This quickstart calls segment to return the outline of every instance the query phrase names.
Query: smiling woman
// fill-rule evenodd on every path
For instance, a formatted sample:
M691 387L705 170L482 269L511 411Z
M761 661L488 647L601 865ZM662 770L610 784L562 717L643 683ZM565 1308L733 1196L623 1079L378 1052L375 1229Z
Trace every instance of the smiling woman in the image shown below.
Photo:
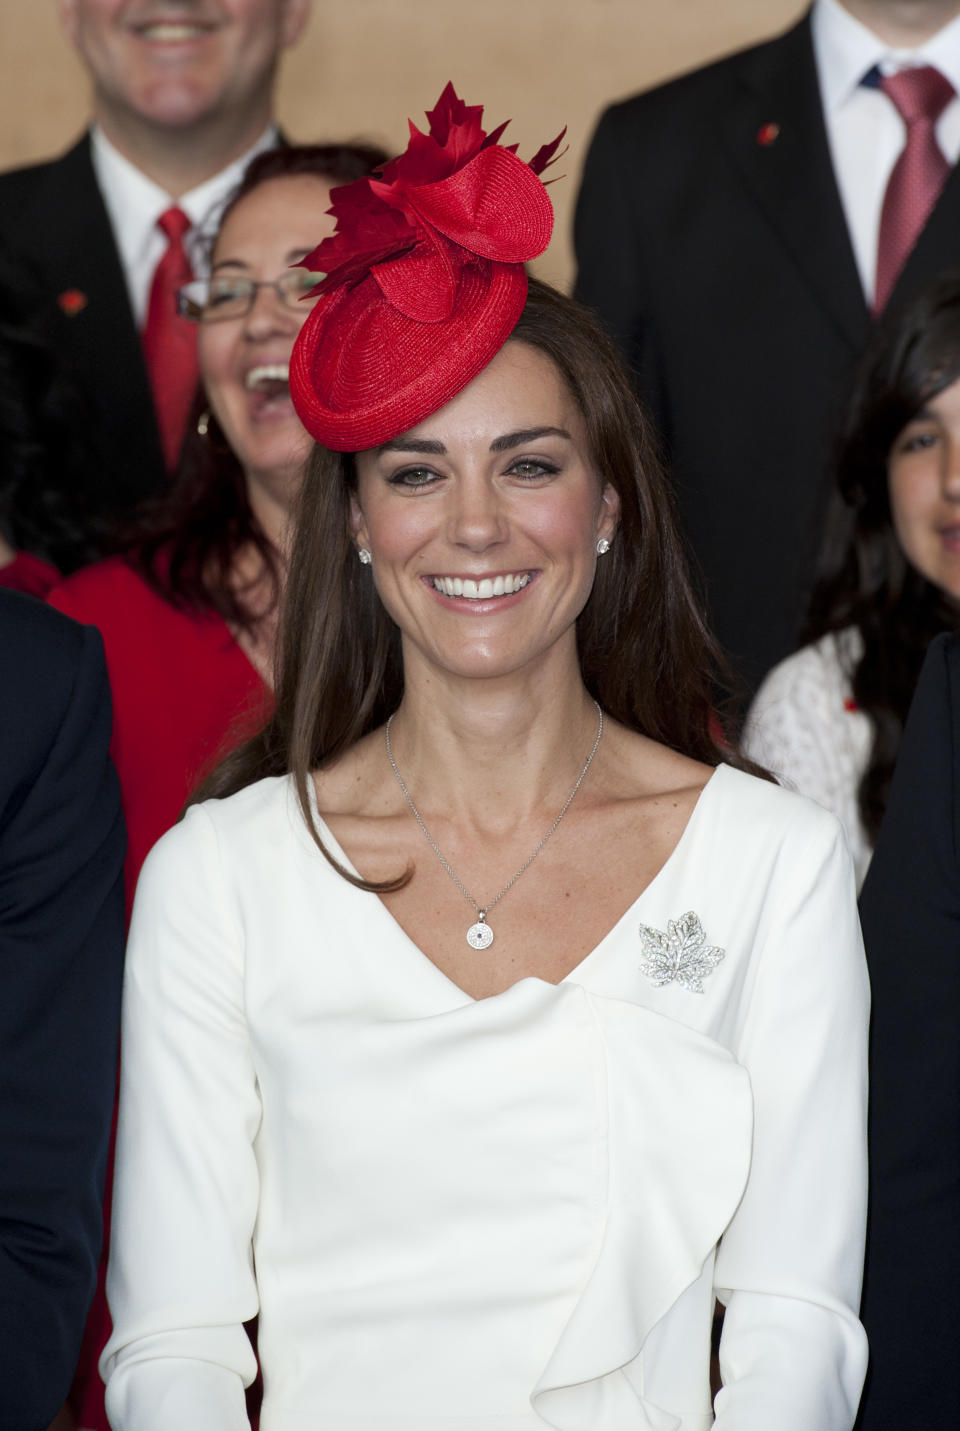
M552 215L541 179L557 142L525 164L448 88L403 157L332 196L338 230L303 261L325 277L290 358L292 398L316 445L303 482L285 592L276 709L265 730L221 766L184 820L152 852L138 892L128 961L111 1294L116 1326L102 1363L115 1431L241 1431L243 1390L257 1369L241 1324L259 1312L264 1427L285 1431L323 1424L349 1431L627 1431L770 1431L850 1431L866 1361L857 1307L865 1209L864 1066L867 994L848 857L835 820L752 774L721 736L715 710L717 656L691 588L664 477L618 356L587 313L524 271L549 239ZM715 1298L727 1303L715 1409L709 1382Z
M865 876L887 803L904 722L928 646L933 637L960 624L960 278L949 274L885 318L864 358L850 402L835 461L837 484L824 550L821 578L813 595L802 649L778 666L761 685L749 714L744 740L751 754L803 793L818 800L843 820L861 883Z

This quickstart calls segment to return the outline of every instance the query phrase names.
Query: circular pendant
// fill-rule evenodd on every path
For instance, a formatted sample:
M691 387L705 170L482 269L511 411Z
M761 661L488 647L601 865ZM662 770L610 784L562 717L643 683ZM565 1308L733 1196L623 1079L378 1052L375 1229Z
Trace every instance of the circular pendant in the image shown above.
M492 944L494 937L493 929L482 920L469 927L466 936L468 944L475 950L485 950Z

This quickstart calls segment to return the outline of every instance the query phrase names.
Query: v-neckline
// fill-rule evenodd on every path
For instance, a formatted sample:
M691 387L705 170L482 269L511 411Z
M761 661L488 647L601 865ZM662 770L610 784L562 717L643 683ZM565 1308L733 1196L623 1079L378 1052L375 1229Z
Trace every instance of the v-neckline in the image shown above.
M529 978L558 987L577 982L576 976L616 937L624 924L635 916L638 906L652 895L658 885L666 879L673 865L679 862L702 820L702 811L707 802L707 792L714 786L720 771L730 768L719 764L702 787L680 835L666 859L654 875L601 939L558 981L541 979L537 976L525 976L497 993L476 998L461 987L419 946L376 892L356 890L357 894L367 893L375 900L379 913L398 937L407 945L426 972L434 974L459 998L471 1004L484 1002L488 998L500 998ZM312 812L325 845L345 870L359 878L363 878L318 810L315 785L310 781L309 795ZM312 853L322 859L313 842L308 841Z

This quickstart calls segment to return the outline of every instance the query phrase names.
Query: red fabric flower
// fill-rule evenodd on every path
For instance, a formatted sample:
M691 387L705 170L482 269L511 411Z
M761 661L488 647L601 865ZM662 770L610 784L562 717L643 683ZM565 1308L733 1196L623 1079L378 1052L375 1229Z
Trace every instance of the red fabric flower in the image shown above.
M527 262L542 253L549 243L553 222L552 208L538 175L553 162L566 130L538 151L528 165L516 157L516 147L498 145L508 120L488 135L481 126L483 106L466 106L448 82L435 108L427 114L430 131L425 135L411 122L409 148L383 168L380 179L365 178L333 190L331 198L338 229L304 260L302 265L326 275L317 288L323 294L341 286L355 284L371 273L387 300L408 317L424 322L444 321L453 310L460 272L475 257L510 263Z

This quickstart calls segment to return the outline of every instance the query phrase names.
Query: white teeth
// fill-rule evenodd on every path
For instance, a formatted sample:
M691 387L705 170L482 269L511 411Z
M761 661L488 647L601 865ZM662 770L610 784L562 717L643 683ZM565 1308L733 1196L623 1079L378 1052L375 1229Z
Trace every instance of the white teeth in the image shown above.
M169 22L151 24L143 27L140 32L147 40L169 43L188 41L202 36L205 32L203 27L194 24Z
M246 389L252 389L273 382L287 383L289 379L289 366L285 362L275 364L266 364L257 366L248 371L245 381Z
M528 573L522 574L510 574L493 578L483 578L478 581L468 578L442 576L434 577L433 582L435 589L445 595L480 600L512 594L520 590L528 584L530 577Z

